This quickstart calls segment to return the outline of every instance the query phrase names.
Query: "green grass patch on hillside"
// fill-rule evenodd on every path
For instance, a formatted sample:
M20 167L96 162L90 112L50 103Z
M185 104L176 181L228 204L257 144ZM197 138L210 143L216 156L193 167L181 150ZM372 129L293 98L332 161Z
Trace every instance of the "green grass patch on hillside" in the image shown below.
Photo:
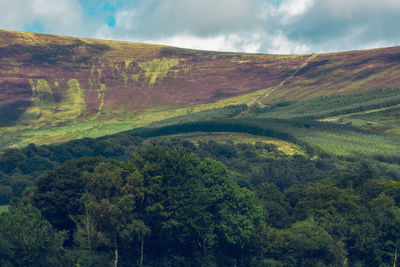
M42 79L38 79L37 82L31 79L29 80L32 90L32 104L25 112L21 117L20 120L23 124L31 124L38 125L45 124L51 121L51 117L56 111L56 104L54 98L52 89L46 80Z
M388 89L384 90L376 90L364 93L357 94L346 96L348 95L318 97L307 100L299 101L289 101L279 103L262 108L254 106L252 112L256 118L278 118L285 119L305 117L312 119L317 119L334 116L358 112L366 112L370 110L394 106L400 104L400 89Z
M16 130L27 129L36 129L48 126L54 126L60 124L71 123L85 111L86 106L84 92L81 88L78 79L72 79L67 82L68 89L63 96L60 102L56 103L52 88L46 80L40 79L35 82L34 80L29 80L32 88L32 98L33 104L21 116L16 127L10 127Z
M331 117L322 120L341 124L350 125L364 129L373 131L390 133L399 134L400 124L400 105L396 105L396 106L365 111L366 112L359 112Z
M9 208L9 205L0 205L0 214L4 212L7 212Z
M58 106L58 111L55 115L56 119L64 121L69 120L73 120L82 114L85 110L86 106L84 92L81 88L78 80L74 79L70 79L68 83L69 88L64 95L61 102Z
M270 128L279 131L284 132L292 136L301 143L306 143L313 147L321 149L327 153L339 156L348 156L359 157L361 154L366 159L375 157L379 155L387 155L393 157L400 157L400 152L399 147L400 141L400 137L387 134L375 133L345 125L338 125L333 123L294 119L292 120L254 120L253 124Z
M306 147L306 149L316 149L336 156L351 157L366 160L375 160L382 155L391 158L400 159L400 153L399 149L400 137L386 134L374 133L348 126L330 123L307 120L248 119L242 119L238 120L232 119L227 121L193 122L166 126L161 128L137 130L132 133L143 137L168 135L180 133L207 132L237 132L257 135L271 137L297 144Z
M343 131L332 132L330 131L314 129L310 130L297 129L292 132L298 131L297 137L301 140L318 147L331 154L343 156L353 156L364 155L370 157L381 155L396 156L400 156L399 146L400 142L399 138L387 135L372 134L366 133Z
M165 58L161 59L155 59L151 61L139 62L139 65L143 70L145 76L148 80L149 88L151 89L154 85L158 79L162 79L166 77L173 67L179 65L180 59L176 58L169 59Z
M162 107L149 109L137 114L129 114L116 112L111 114L97 114L101 116L96 116L77 118L73 120L66 120L66 116L57 115L57 119L49 117L45 120L40 120L50 126L40 125L42 126L31 125L3 127L0 136L0 150L11 148L22 148L30 143L41 144L48 144L66 142L70 140L88 137L94 138L129 130L148 125L155 122L161 122L156 124L158 126L165 125L182 121L191 121L202 120L207 117L210 119L222 119L227 113L225 108L234 105L251 104L268 89L264 89L248 94L225 99L211 103L198 105L187 107ZM70 95L80 99L81 93L73 83L74 87ZM71 110L80 110L82 102L81 100L74 106L64 105ZM102 101L105 88L99 90L100 112L102 109ZM69 96L65 102L70 104ZM164 121L170 119L170 121Z
M298 155L305 155L306 153L304 149L300 146L293 143L277 139L258 136L253 135L244 133L222 132L213 132L209 133L197 132L192 133L176 134L177 135L168 136L169 140L171 138L182 140L187 140L192 142L197 145L201 142L207 142L214 141L220 143L230 143L239 144L241 143L254 145L259 144L268 144L275 145L276 149L289 156Z

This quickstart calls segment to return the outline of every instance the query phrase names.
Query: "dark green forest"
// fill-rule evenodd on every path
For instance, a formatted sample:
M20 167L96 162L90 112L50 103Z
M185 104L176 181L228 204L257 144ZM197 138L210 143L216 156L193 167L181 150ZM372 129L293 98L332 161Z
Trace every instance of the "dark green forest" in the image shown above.
M32 144L22 149L8 149L0 154L0 205L9 204L8 211L0 213L0 266L397 266L400 246L400 138L395 135L355 126L319 121L323 118L398 105L397 89L387 89L346 97L342 96L324 97L305 101L281 103L263 108L236 106L190 114L152 124L147 127L95 139L86 138L61 144L39 146ZM213 134L233 132L288 142L301 148L302 153L285 154L275 144L262 142L248 143L236 140L213 141ZM210 139L195 141L189 137L198 132L207 133ZM373 113L376 117L386 113Z
M183 149L156 146L132 155L128 162L100 157L88 157L67 161L41 177L19 198L13 199L9 211L0 215L0 246L2 266L133 266L390 266L396 263L400 237L400 182L379 180L368 166L361 166L357 173L334 175L314 182L291 185L283 190L273 182L261 181L250 189L237 185L225 165L209 158L202 158Z

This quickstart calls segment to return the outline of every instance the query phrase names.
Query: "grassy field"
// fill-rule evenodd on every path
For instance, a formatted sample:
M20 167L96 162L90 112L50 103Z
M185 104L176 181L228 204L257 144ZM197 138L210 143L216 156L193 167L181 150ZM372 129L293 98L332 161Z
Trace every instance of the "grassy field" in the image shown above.
M400 134L400 105L395 105L395 106L384 108L370 110L362 112L351 113L349 114L336 116L323 119L322 121L327 121L346 125L350 125L361 128L366 130L370 130L379 132L392 133L398 135Z
M400 89L387 89L385 90L378 90L346 96L345 95L325 97L318 97L307 100L299 101L288 101L279 103L261 108L254 108L253 111L255 117L260 118L278 118L282 119L301 118L305 118L317 119L336 116L340 118L360 114L366 114L398 108L400 103Z
M328 153L343 156L357 156L362 155L370 157L381 155L396 156L400 156L399 146L400 142L400 138L395 136L348 131L336 131L312 129L293 129L293 133L301 140L307 143L320 148Z
M209 133L196 132L190 133L178 134L166 137L165 138L169 139L174 138L182 140L186 140L190 141L195 144L202 142L214 141L220 143L225 143L232 142L236 144L240 143L251 144L253 145L257 143L268 144L275 145L277 149L286 155L291 156L296 155L305 155L306 153L304 149L300 146L290 142L277 139L260 136L253 135L244 133L234 133L214 132ZM148 142L152 142L150 138Z
M287 120L277 119L255 119L249 118L245 119L241 118L222 121L198 122L191 122L147 130L151 132L142 136L158 136L185 133L204 132L237 132L250 134L275 138L322 151L325 153L337 156L350 157L368 160L374 160L379 157L390 157L396 160L400 158L399 143L400 145L400 137L396 135L368 131L345 125L341 125L333 123L294 119ZM136 133L132 133L140 135L140 130Z
M0 205L0 214L4 212L7 212L9 208L9 205Z
M263 120L254 120L255 124L281 131L287 133L295 138L299 141L321 149L327 153L339 156L353 156L358 157L362 155L366 158L372 158L381 155L386 155L392 157L400 157L400 152L399 148L400 144L400 136L396 135L382 133L359 129L355 127L326 122L321 123L316 121L292 119L294 120L280 120L276 121L266 120L263 124Z
M45 127L32 127L31 125L23 126L3 127L0 136L0 151L9 148L21 148L31 143L38 144L49 144L65 142L76 139L88 137L93 138L99 137L146 126L152 123L182 116L190 116L190 114L205 111L211 111L215 109L220 109L231 105L250 104L254 102L257 98L265 92L265 90L261 90L250 94L225 99L211 103L179 108L163 107L150 109L138 114L117 113L103 114L99 116L92 116L89 118L78 118L72 123L57 125L52 125Z

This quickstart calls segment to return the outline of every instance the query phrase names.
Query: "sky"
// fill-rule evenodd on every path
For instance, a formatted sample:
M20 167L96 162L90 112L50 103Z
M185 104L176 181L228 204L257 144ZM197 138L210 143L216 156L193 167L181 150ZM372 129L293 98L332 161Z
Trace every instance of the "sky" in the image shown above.
M73 36L169 45L187 48L221 51L278 54L318 53L354 50L400 45L400 0L120 0L0 0L2 11L0 18L0 29L55 34Z

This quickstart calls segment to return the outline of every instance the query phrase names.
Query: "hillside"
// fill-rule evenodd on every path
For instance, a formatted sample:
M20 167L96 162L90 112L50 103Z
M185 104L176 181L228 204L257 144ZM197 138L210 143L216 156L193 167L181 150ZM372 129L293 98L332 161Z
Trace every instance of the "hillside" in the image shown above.
M3 149L10 147L20 147L32 143L40 144L61 142L84 137L97 137L147 125L152 122L198 111L220 108L234 104L257 104L262 107L288 100L303 100L321 96L354 94L380 88L400 88L400 47L340 53L304 55L271 55L227 53L191 50L155 45L65 37L61 36L5 31L1 30L0 35L0 145Z
M53 116L62 121L82 115L106 112L132 112L155 107L177 107L208 103L224 98L244 94L276 85L298 67L309 56L286 56L248 55L194 51L154 45L70 38L47 35L1 31L0 35L1 75L1 88L2 114L12 115L13 122L24 120L46 120Z

